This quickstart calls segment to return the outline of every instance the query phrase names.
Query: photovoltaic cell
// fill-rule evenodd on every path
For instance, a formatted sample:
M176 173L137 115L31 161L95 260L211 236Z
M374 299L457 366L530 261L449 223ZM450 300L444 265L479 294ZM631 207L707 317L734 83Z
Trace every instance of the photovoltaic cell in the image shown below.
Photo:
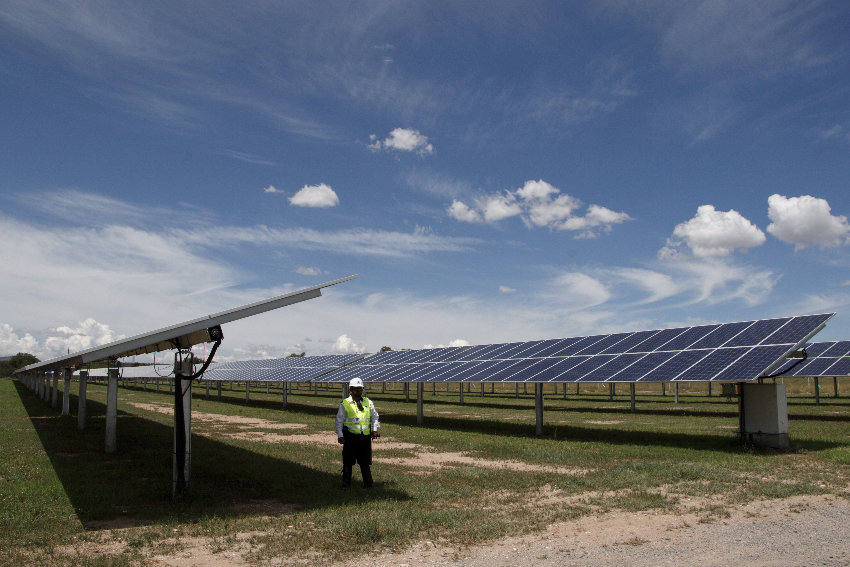
M720 325L708 325L688 328L682 333L673 339L657 348L656 350L683 350L689 347L715 329Z
M771 335L760 344L795 344L802 340L807 340L811 334L812 334L834 314L822 314L818 315L800 316L794 318Z
M609 335L597 341L578 352L575 354L582 355L593 355L602 353L606 349L614 347L627 337L632 335L634 333L619 333L617 334Z
M616 377L621 371L646 355L643 353L633 353L629 354L621 354L617 355L611 360L602 366L582 377L581 381L606 381L610 380L617 381Z
M728 341L743 331L748 327L754 324L753 322L742 322L740 323L733 323L721 325L701 339L690 346L689 349L716 348L723 346Z
M694 364L711 352L708 350L688 350L679 352L660 365L637 380L642 382L665 381L671 381L683 373Z
M677 380L684 381L707 381L724 370L747 352L747 347L735 347L737 348L721 349L715 350L711 352L692 367L688 368L683 374L677 377Z
M634 347L646 341L646 340L659 333L661 331L643 331L633 333L628 337L611 346L600 352L600 354L617 354L629 352Z
M834 357L839 357L847 355L850 351L850 341L841 341L834 344L829 348L823 352L823 356Z
M758 345L782 326L790 321L790 317L786 318L772 319L767 320L757 321L736 336L731 339L723 345L728 347L743 346L751 346Z

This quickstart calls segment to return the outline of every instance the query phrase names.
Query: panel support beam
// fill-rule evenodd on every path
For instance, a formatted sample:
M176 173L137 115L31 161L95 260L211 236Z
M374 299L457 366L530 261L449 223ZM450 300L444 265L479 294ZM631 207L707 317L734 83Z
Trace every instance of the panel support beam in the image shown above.
M424 382L417 382L417 425L422 425L424 422L423 402L424 394Z

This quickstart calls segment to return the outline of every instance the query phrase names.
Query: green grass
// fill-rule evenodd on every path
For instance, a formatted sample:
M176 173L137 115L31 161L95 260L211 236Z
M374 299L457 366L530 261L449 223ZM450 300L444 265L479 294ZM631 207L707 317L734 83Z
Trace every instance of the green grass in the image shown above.
M483 460L526 464L526 470L498 469L478 463L458 463L423 474L406 466L376 463L373 471L380 486L372 490L339 490L340 449L335 445L266 441L263 434L323 434L332 439L333 417L341 396L340 389L301 387L289 396L287 410L281 410L281 392L254 386L247 404L244 389L224 390L220 402L213 387L207 400L203 385L194 388L191 488L179 501L171 498L172 398L167 391L126 387L119 389L118 451L111 455L104 453L105 386L90 383L86 429L77 430L76 397L71 393L72 416L62 416L20 384L4 378L0 383L0 422L5 430L0 441L0 564L5 565L144 565L152 554L178 552L191 537L205 537L211 553L249 546L248 560L257 565L308 558L318 565L354 547L363 550L397 548L422 539L465 545L508 534L532 533L551 523L602 511L676 510L681 496L706 498L703 518L722 518L728 507L753 500L826 493L846 495L850 471L850 402L822 385L819 406L803 384L789 383L790 432L796 451L784 453L740 445L737 440L737 402L718 395L707 397L704 385L682 387L677 405L669 388L665 397L655 385L638 387L637 413L631 413L627 386L610 401L607 386L583 385L581 394L546 391L545 435L535 436L533 389L517 398L513 385L502 385L482 398L478 387L465 394L462 406L457 393L425 386L425 426L416 426L415 388L407 403L401 389L368 388L382 417L384 440L416 444L417 448L376 452L376 457L414 457L423 451L464 454ZM299 429L276 429L267 423L245 428L201 420L204 413L262 419ZM105 537L115 544L109 553L90 553ZM249 436L237 440L226 435L238 431ZM152 404L169 412L151 411Z

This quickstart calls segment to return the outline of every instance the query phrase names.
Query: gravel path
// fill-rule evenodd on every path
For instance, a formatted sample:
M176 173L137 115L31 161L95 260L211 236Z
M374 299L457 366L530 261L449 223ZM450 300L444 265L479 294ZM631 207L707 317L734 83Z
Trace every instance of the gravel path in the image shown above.
M850 565L850 499L830 496L819 496L755 502L741 508L731 509L728 518L712 520L694 513L677 514L629 513L605 514L551 526L545 533L528 537L504 538L485 546L455 549L430 542L422 542L404 552L367 557L359 556L356 564L377 567L412 567L432 565L455 567L609 567L613 565L645 567L666 565L712 567L743 565L750 567L800 567L823 566L834 567ZM337 567L347 567L356 563L342 562Z

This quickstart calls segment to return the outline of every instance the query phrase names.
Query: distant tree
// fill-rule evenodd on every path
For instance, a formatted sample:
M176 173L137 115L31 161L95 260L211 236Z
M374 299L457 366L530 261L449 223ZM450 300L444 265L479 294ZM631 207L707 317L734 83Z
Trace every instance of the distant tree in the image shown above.
M307 354L304 352L303 352L300 354L293 353L288 356L290 357L303 357Z
M34 363L40 362L40 360L32 354L19 352L5 361L0 362L0 376L11 376L15 370Z
M380 352L386 352L394 350L391 347L387 346L382 346L380 350Z

